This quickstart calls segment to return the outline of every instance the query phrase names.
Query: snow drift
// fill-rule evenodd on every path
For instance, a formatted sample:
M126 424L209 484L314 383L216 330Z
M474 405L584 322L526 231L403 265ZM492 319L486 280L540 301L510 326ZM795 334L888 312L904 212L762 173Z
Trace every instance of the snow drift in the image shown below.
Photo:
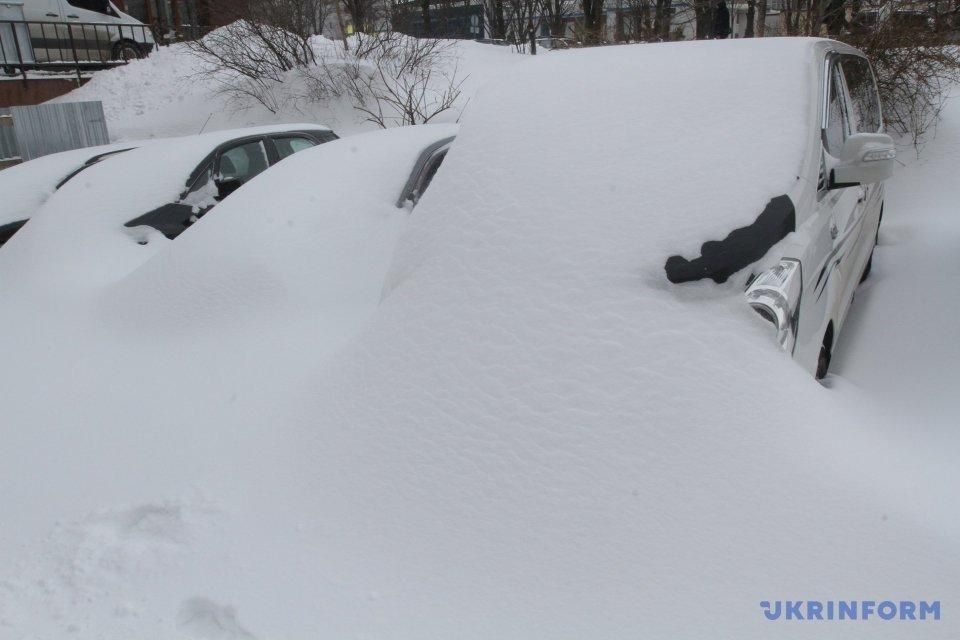
M854 401L821 387L778 350L764 323L745 306L738 281L672 286L663 277L663 260L748 221L795 177L810 86L802 70L808 40L626 46L541 56L480 92L444 165L399 239L380 304L358 336L330 350L317 306L260 320L243 309L177 293L176 288L221 291L224 273L286 274L293 286L265 281L283 309L312 297L312 273L341 247L288 242L278 271L215 246L213 228L227 221L219 210L124 279L69 309L69 323L48 316L25 346L9 342L0 385L12 390L0 467L10 528L0 531L2 574L8 575L0 618L20 635L189 638L426 637L495 638L698 638L903 637L947 637L951 622L770 623L762 617L761 600L938 598L948 611L960 594L956 520L941 517L954 476L871 427L879 419ZM172 296L195 304L181 325L158 313ZM259 229L244 210L229 245ZM191 318L212 309L198 329Z

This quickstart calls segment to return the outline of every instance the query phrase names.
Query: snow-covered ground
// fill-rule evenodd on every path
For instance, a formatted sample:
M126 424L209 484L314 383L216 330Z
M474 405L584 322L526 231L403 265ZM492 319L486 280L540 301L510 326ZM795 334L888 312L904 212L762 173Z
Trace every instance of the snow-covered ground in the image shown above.
M900 156L903 162L888 189L873 274L859 290L836 358L834 372L843 382L860 388L875 402L896 417L890 423L904 439L928 441L931 450L955 460L960 440L960 429L956 428L960 403L960 325L956 320L960 311L957 292L960 281L960 218L957 206L956 176L960 166L960 97L949 101L935 138L924 147L918 159L912 148L904 148Z
M300 181L272 182L269 171L233 196L258 190L260 206L242 210L228 201L130 275L65 297L0 280L0 386L5 393L0 431L0 638L304 639L309 638L955 638L960 588L957 450L952 286L960 273L953 249L960 225L950 214L952 180L960 148L960 103L951 103L937 139L891 182L873 279L860 293L826 390L775 348L767 327L745 307L736 283L669 289L659 272L666 252L702 240L635 214L639 201L657 211L697 200L696 188L715 189L740 167L723 167L683 194L650 194L635 164L663 158L664 145L680 144L727 157L721 142L759 124L740 109L752 91L774 91L764 128L797 107L792 85L739 87L727 105L712 104L715 138L673 135L683 110L644 105L627 78L644 76L666 91L689 91L671 83L670 68L612 49L570 53L570 67L546 56L514 68L510 86L478 92L447 161L401 234L378 307L343 333L340 312L363 268L333 269L337 252L377 235L366 223L324 204L368 199L337 150L351 150L349 138L298 154L289 163L317 162L315 175L335 175L315 209L271 210L269 195L295 189L303 205L314 202ZM758 603L787 599L940 599L944 615L940 622L767 622ZM732 72L751 78L789 66L772 51L717 70L704 67L698 87L729 86ZM165 133L182 133L174 117L129 114L117 105L111 118L143 136L153 117ZM596 97L630 106L634 117L621 122L595 116ZM788 126L778 144L759 145L781 169L796 130ZM719 206L700 224L729 225L738 208ZM668 58L697 72L704 59L679 55ZM753 179L748 197L761 199L767 186ZM564 162L577 152L579 175ZM611 152L631 161L610 165Z

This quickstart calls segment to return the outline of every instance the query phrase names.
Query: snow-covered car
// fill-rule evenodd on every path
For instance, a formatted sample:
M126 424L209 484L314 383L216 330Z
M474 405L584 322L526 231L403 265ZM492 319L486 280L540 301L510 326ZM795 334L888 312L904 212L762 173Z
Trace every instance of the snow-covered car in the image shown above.
M870 63L860 51L839 42L822 40L808 42L806 78L800 78L809 91L804 144L795 150L796 167L775 178L783 182L792 175L794 179L784 193L773 196L752 223L705 242L698 251L671 256L665 263L668 278L675 283L709 278L721 283L740 270L752 271L746 296L751 306L776 327L779 343L819 379L826 375L834 347L859 283L869 275L883 211L883 181L892 175L896 154L893 140L884 133L879 94ZM765 258L778 260L772 268L748 270L749 266ZM742 141L738 149L750 154L753 145Z
M207 143L208 153L185 173L184 189L167 202L128 221L126 227L150 226L173 239L243 184L294 153L338 138L329 128L316 125L299 124L280 127L256 128L206 134L197 137ZM151 154L178 153L177 141L145 152ZM197 148L194 140L181 139L186 147ZM132 188L142 188L144 184L133 184Z
M142 145L144 142L129 142L84 148L47 155L0 171L0 193L4 194L0 202L0 247L19 230L52 193L83 170L111 156Z
M336 138L332 131L315 125L300 124L236 130L151 142L149 146L95 164L62 186L0 253L0 271L18 274L7 280L35 291L66 279L80 286L94 286L122 278L163 251L169 242L200 221L198 232L230 237L233 228L251 215L260 225L279 214L317 218L321 210L335 210L349 218L386 202L395 210L415 207L441 164L457 131L451 124L408 127L396 132L377 132L321 145L319 141ZM268 226L256 235L263 251L276 229ZM212 255L222 240L204 241L202 250ZM203 216L216 203L218 212L227 205L225 215ZM250 248L237 250L238 259L247 259L254 251ZM343 195L344 185L352 185L352 195ZM293 231L302 236L304 221ZM384 196L370 200L370 193ZM296 156L278 163L299 150ZM318 245L326 239L314 238Z
M542 37L536 39L537 46L547 50L560 50L569 49L576 46L576 42L570 39L561 37Z
M193 136L144 142L122 143L61 153L43 157L0 172L0 185L9 196L0 206L0 246L26 223L32 213L44 203L51 192L60 189L78 174L101 162L111 169L101 174L84 174L83 197L69 205L79 211L89 207L89 215L96 215L108 200L128 209L128 227L151 226L172 239L242 184L293 153L338 138L328 127L311 124L293 124L221 131ZM126 156L115 163L106 162L122 151L128 151L139 146L135 154ZM149 206L138 210L138 193L150 194ZM166 171L152 170L166 165Z
M121 283L114 295L121 306L152 315L158 308L208 310L211 304L234 317L273 315L307 318L317 335L330 342L354 334L380 305L381 293L398 237L416 214L416 208L434 180L458 133L457 124L427 124L359 134L297 154L238 190L211 215L203 218L173 243L159 243L161 249ZM282 290L307 294L289 309L275 296ZM167 285L185 280L193 284L187 289ZM315 305L319 312L302 315L305 308ZM126 246L142 250L132 240L127 237ZM236 295L222 296L223 291L231 291Z

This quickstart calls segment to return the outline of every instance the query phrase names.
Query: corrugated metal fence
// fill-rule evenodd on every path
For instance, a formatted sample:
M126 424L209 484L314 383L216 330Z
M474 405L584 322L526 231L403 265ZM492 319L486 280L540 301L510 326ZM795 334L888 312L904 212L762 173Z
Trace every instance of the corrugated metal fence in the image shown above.
M14 107L0 110L0 117L7 115L12 118L12 126L0 126L0 160L18 157L25 161L56 152L110 143L101 101L91 102L74 102Z
M19 159L20 155L18 149L14 132L12 119L9 108L0 108L0 161L15 159Z

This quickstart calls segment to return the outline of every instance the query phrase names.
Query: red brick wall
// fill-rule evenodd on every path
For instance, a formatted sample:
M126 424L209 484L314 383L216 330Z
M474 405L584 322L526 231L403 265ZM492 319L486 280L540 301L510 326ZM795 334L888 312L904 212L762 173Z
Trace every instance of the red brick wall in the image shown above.
M31 79L25 83L20 79L6 79L0 80L0 107L34 105L42 103L65 94L77 88L77 81L74 77L72 80L62 79ZM84 78L81 84L85 83L88 79Z

